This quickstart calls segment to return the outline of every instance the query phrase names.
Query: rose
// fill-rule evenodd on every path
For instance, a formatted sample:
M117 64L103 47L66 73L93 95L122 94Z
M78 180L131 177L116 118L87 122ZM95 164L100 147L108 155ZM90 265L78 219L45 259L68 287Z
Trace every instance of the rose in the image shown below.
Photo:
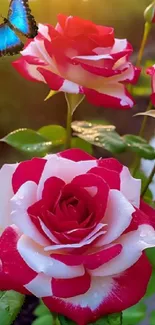
M129 108L133 106L134 102L126 88L127 83L136 83L140 70L134 67L130 61L128 61L133 49L126 39L114 39L114 28L96 25L90 21L84 20L80 18L76 17L62 15L58 15L58 23L55 28L50 25L45 25L39 24L39 33L33 40L29 41L21 53L23 56L13 63L16 70L27 79L29 80L47 83L50 89L57 91L61 91L76 94L80 93L85 95L89 102L95 105L100 106L118 108Z
M154 65L151 67L147 68L146 73L147 71L147 74L151 76L151 83L152 89L151 100L154 106L155 104L155 65Z
M25 293L30 293L43 298L44 303L53 311L67 316L81 325L91 322L103 315L109 313L118 312L138 302L145 293L151 273L151 267L143 251L145 248L155 246L155 211L144 202L140 205L140 193L141 181L133 178L127 168L114 159L101 159L97 160L83 151L76 149L72 149L57 154L49 155L44 158L38 158L12 165L4 165L0 171L0 222L2 234L0 240L0 257L1 261L0 284L0 290L13 289Z

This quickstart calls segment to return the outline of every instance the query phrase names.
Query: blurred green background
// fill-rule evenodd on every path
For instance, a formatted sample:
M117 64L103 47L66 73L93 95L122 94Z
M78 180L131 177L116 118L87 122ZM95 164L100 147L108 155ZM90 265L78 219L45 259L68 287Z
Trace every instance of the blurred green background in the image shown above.
M63 94L57 95L46 102L43 101L49 91L46 85L26 81L15 71L11 65L11 61L17 58L15 55L13 58L4 57L0 58L0 138L9 132L22 127L37 129L44 125L51 124L58 124L65 125L66 106ZM64 13L68 15L77 15L84 18L93 20L96 23L115 27L115 36L118 38L127 38L132 44L135 50L138 50L143 29L143 14L145 7L151 2L148 0L141 0L139 1L131 0L49 0L29 0L30 5L33 14L38 22L56 24L58 12ZM109 110L102 108L97 108L90 105L84 101L75 114L74 119L79 120L83 119L102 118L106 117L111 123L115 123L120 134L132 132L137 133L141 122L141 118L135 118L133 123L132 115L138 111L140 107L144 109L148 99L138 99L138 105L131 111ZM12 162L23 158L23 156L6 145L0 143L0 164L8 161ZM0 14L6 17L9 3L9 0L0 0ZM155 40L155 28L151 34L150 40L148 46ZM154 122L150 119L149 129L150 134L151 126Z

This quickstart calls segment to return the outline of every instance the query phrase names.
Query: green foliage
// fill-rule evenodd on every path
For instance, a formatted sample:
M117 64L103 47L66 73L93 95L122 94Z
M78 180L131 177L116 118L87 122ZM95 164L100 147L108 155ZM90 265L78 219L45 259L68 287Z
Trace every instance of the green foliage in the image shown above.
M124 152L128 150L137 153L141 157L152 160L155 159L155 149L142 138L138 136L127 134L129 135L120 136L115 130L115 126L111 125L93 123L93 122L80 121L76 121L72 123L73 132L74 131L76 136L96 146L103 148L107 150L113 154Z
M43 156L54 149L57 148L65 143L66 134L66 130L62 127L58 125L49 125L43 127L37 131L36 131L29 129L20 129L12 132L0 140L2 142L4 142L18 150L27 153L27 155L32 156Z
M119 135L119 134L114 131L110 132L104 131L106 132L101 132L103 133L99 136L95 138L95 144L98 146L102 147L107 150L113 153L113 154L118 153L124 152L125 148L126 150L126 145L124 141Z
M32 325L60 325L58 321L50 311L44 304L41 299L40 302L40 303L36 308L34 312L34 314L37 318L32 322Z
M87 142L84 140L77 137L73 137L75 138L72 138L71 143L71 147L74 148L79 148L83 150L91 155L93 154L93 152L92 145L88 142Z
M44 315L40 317L33 321L32 325L54 325L54 322L52 314L48 315Z
M148 144L146 140L138 136L128 134L123 137L128 147L128 150L135 152L141 157L152 160L155 159L155 150L152 146Z
M124 152L128 150L135 152L141 157L148 159L155 159L155 149L150 145L145 140L140 137L133 135L128 135L120 136L115 130L115 126L111 125L103 124L98 124L90 122L83 121L79 122L77 121L72 123L72 126L74 133L77 137L72 138L71 147L80 148L92 154L92 145L94 145L105 149L113 154L116 154ZM66 138L66 130L62 127L58 125L49 125L41 128L36 132L30 129L20 129L10 133L5 137L0 140L4 142L17 149L26 153L31 156L43 156L49 152L53 152L63 150Z
M1 291L0 294L0 323L4 325L10 325L15 319L20 311L21 308L24 302L24 295L21 294L14 291Z
M105 149L113 153L119 153L124 151L126 147L124 140L119 136L119 134L115 132L115 127L112 125L106 125L98 124L90 122L82 121L80 122L78 121L72 123L72 127L75 132L75 135L90 143L94 145Z
M34 154L38 156L41 156L47 153L52 146L52 143L45 138L40 134L30 129L20 129L10 133L2 139L0 140L19 150L27 153L28 154Z
M155 268L155 247L151 248L149 248L145 250L147 256L151 263L154 268Z
M40 303L36 308L34 312L34 315L38 317L44 316L48 314L48 315L52 313L49 311L49 310L41 300Z
M48 140L50 140L52 142L52 146L56 146L63 145L65 143L66 135L66 130L62 126L56 125L47 125L49 126L45 126L39 129L38 132L40 134L45 138Z
M145 318L146 314L146 306L143 302L139 302L139 303L129 308L124 311L123 312L123 321L122 325L135 325L137 324Z
M155 311L152 311L150 318L150 322L149 325L154 325L155 323Z
M148 285L147 290L145 297L149 297L153 295L154 293L155 295L155 269L153 269L151 277ZM149 250L152 250L150 249L148 249L144 252L146 252L150 261L151 261L150 256L149 258L150 252L148 253ZM153 265L155 262L155 257L154 260ZM155 253L153 250L152 254Z

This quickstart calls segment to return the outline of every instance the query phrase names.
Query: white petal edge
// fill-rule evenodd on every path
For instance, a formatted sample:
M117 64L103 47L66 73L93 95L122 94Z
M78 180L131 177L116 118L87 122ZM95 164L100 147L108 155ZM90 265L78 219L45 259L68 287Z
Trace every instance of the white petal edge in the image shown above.
M68 249L79 248L88 245L94 241L97 238L102 235L106 235L104 234L107 232L102 229L107 225L105 224L100 224L102 223L98 224L94 230L79 243L75 244L68 244L54 245L48 246L43 249L46 251L53 251L61 249Z
M80 89L79 85L69 80L64 80L63 84L59 90L60 91L70 93L78 94L80 93Z
M19 189L16 194L12 197L11 202L11 211L12 209L11 217L13 222L20 230L20 231L33 239L42 246L47 245L50 243L50 239L49 242L38 230L31 220L27 212L28 207L35 203L37 200L36 201L37 184L31 181L28 181L23 184Z
M125 197L121 192L117 190L111 189L109 192L109 194L106 211L103 220L107 225L107 231L105 235L100 239L99 238L98 242L94 245L98 247L105 245L106 245L117 239L125 230L130 224L130 223L132 219L132 214L135 210Z
M100 277L108 276L112 276L117 275L122 272L126 270L135 264L139 259L142 254L142 251L147 248L155 247L155 232L152 226L143 224L144 225L140 225L136 231L132 231L126 234L122 235L119 240L114 242L122 245L122 250L119 255L107 263L94 270L90 270L89 273L90 272L92 276L102 276Z
M141 181L140 179L136 179L132 177L128 168L124 166L120 174L120 178L121 182L120 186L120 190L123 194L129 201L131 204L138 208L139 208L140 204L141 183Z
M115 38L115 42L110 53L113 54L119 53L125 50L126 50L128 43L127 44L127 39L119 39Z
M42 274L39 274L30 282L27 284L23 286L34 295L39 298L51 296L54 294L52 292L51 279L52 281L51 277L44 275L46 274L40 273Z
M73 59L85 60L88 61L86 60L90 61L88 60L93 61L97 61L105 59L112 59L112 56L109 54L101 54L99 55L82 56L74 56Z
M17 249L19 253L22 257L27 265L33 270L38 273L42 273L48 276L61 279L65 278L67 279L76 277L81 276L83 276L85 272L83 265L77 266L71 266L71 267L57 260L50 257L50 253L45 252L43 248L37 244L31 239L24 235L22 235L18 241L17 245Z
M112 293L116 286L115 281L111 278L113 277L106 277L102 278L98 277L93 277L91 281L91 285L88 291L84 294L69 298L63 299L61 298L63 301L70 304L70 308L74 311L74 307L75 308L79 306L82 308L89 308L93 311L95 311L100 305L102 303L110 296L112 295Z
M11 215L11 210L10 201L13 195L14 195L12 185L12 177L18 165L19 164L5 164L0 170L0 182L1 186L0 201L0 234L4 231L6 227L12 224Z
M75 162L68 159L66 159L56 155L45 156L48 159L43 171L39 184L38 183L37 198L38 200L41 199L45 181L49 178L52 177L57 177L61 179L66 183L70 183L76 176L81 175L87 173L87 171L96 166L97 166L97 164L96 160L85 161Z

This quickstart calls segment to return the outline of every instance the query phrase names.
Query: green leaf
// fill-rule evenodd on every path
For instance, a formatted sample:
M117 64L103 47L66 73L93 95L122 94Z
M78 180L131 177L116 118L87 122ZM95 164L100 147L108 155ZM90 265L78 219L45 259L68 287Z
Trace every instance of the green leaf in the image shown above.
M38 133L42 135L43 137L52 142L52 147L62 145L65 143L66 135L66 130L62 126L56 125L47 125L49 126L44 126L38 130Z
M98 119L94 122L90 121L76 121L72 122L72 128L76 133L80 133L84 134L88 132L89 133L96 133L97 135L105 131L110 132L115 130L115 126L114 125L110 125L105 122L106 121L100 121L100 124ZM101 123L103 122L103 124Z
M107 316L108 320L109 323L107 324L112 325L121 325L122 323L122 313L118 313L116 314L112 314Z
M85 95L81 94L75 94L69 93L65 93L65 97L67 102L68 107L70 110L72 116L73 114L78 106L79 106L84 99L85 97Z
M134 115L133 114L134 118L136 116L144 115L148 116L153 117L155 118L155 109L151 110L145 112L141 112Z
M155 270L154 268L150 279L149 282L147 289L147 291L145 297L149 297L153 295L154 293L155 295Z
M74 134L86 141L96 146L98 146L107 150L113 153L118 153L122 152L126 149L126 145L124 141L119 135L119 134L114 131L115 127L112 125L104 125L92 123L84 121L78 122L80 121L76 121L72 123L72 127L75 132L77 132Z
M150 317L150 321L149 325L155 325L155 311L152 311Z
M41 305L38 305L34 312L34 315L38 317L45 316L43 315L51 314L50 310L43 304L39 304Z
M119 153L123 152L126 148L125 142L123 140L119 135L119 134L114 131L112 132L105 132L101 134L103 135L97 136L95 140L99 146L113 153Z
M75 322L74 322L66 317L62 315L58 315L58 319L61 325L76 325Z
M152 193L148 187L146 194L143 198L143 199L147 204L148 202L148 206L149 205L155 209L155 199L153 202L152 197L151 199L148 195L147 197L147 193L151 193L152 196Z
M155 247L151 248L147 248L145 251L146 254L153 267L155 268Z
M147 143L147 141L142 138L138 136L132 135L128 134L130 135L124 135L123 137L128 147L128 150L135 152L141 157L152 160L155 159L155 149Z
M143 302L139 302L139 303L129 308L124 311L123 312L123 325L135 325L141 321L145 318L146 314L147 307L146 306Z
M54 320L52 314L48 315L45 315L41 317L38 318L32 322L32 325L54 325Z
M77 137L73 137L75 138L72 138L71 143L71 147L74 148L79 148L92 155L93 151L92 149L92 145L84 140Z
M89 325L91 324L91 325L95 324L96 325L122 325L122 314L120 313L114 313L116 314L111 314L106 316L99 319L94 323L90 323Z
M24 302L24 295L21 294L14 291L1 291L0 294L0 320L1 324L6 325L10 325L15 319L20 311L21 308Z
M30 129L19 129L17 130L12 132L0 140L19 150L27 153L32 154L41 155L41 156L45 154L49 151L52 146L52 142L50 141L46 141L48 140L38 133Z

